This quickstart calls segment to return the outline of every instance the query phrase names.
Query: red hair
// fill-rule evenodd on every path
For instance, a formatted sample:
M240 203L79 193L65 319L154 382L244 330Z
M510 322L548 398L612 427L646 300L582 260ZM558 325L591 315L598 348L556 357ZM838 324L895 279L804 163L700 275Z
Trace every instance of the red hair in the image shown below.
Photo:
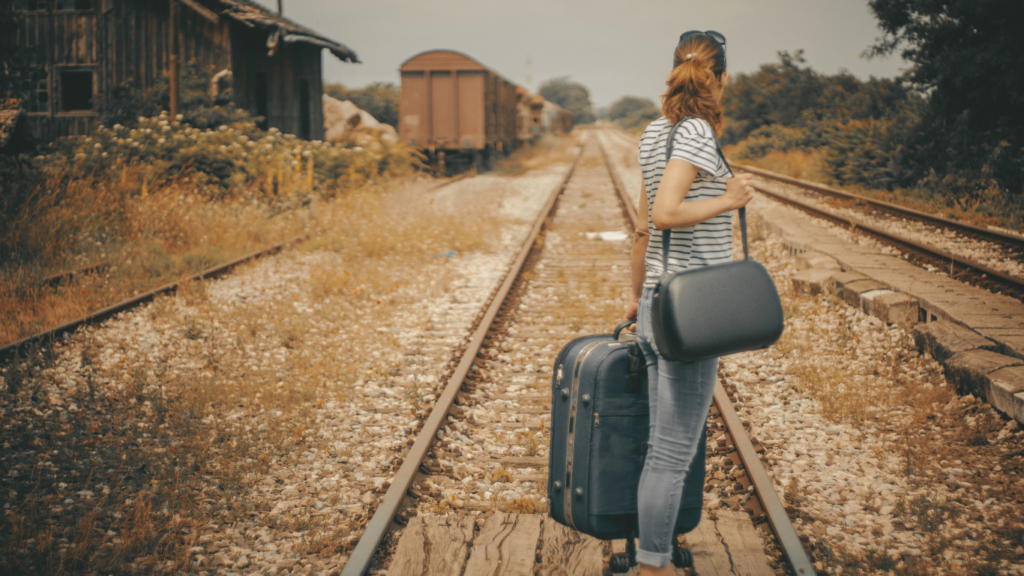
M675 58L680 64L674 67L666 82L668 89L662 96L662 113L673 125L686 117L693 116L701 118L708 122L717 135L721 135L724 122L724 112L720 102L715 99L714 92L724 70L724 53L722 47L711 39L704 36L696 36L677 46Z

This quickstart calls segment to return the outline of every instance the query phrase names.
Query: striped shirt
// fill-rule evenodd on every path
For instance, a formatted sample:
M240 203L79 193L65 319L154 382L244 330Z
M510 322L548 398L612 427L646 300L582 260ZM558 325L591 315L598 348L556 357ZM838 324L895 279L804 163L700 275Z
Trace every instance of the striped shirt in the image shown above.
M690 118L681 124L675 135L672 158L686 160L698 168L698 173L684 201L697 201L722 195L726 189L726 178L730 176L729 171L718 155L713 130L704 119ZM727 262L732 259L732 212L730 211L690 227L672 230L668 267L671 272ZM667 138L672 125L664 116L649 124L641 139L638 158L643 172L648 204L647 217L651 236L645 258L646 268L645 287L654 287L662 275L662 233L655 228L650 216L666 164Z

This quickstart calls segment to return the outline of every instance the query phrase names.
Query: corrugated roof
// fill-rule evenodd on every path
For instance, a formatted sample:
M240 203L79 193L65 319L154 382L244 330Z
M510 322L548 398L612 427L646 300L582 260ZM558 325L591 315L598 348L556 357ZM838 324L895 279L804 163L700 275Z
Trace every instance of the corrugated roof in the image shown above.
M278 33L280 42L289 43L304 43L326 48L341 60L356 63L360 62L355 52L346 46L271 11L250 0L218 0L224 8L220 15L237 21L246 26L271 30L271 34Z

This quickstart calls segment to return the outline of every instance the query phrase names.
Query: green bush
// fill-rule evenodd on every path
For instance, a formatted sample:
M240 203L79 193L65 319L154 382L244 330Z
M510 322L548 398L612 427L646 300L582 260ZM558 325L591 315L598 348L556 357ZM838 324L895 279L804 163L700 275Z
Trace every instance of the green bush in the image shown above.
M182 118L173 123L165 112L156 117L136 119L134 128L116 124L110 127L100 125L92 135L63 138L49 145L37 160L37 167L49 176L61 172L114 178L126 164L145 165L153 181L176 177L185 170L200 177L200 185L213 184L221 188L241 187L265 179L301 172L304 178L311 178L314 191L338 179L358 173L366 177L390 173L415 165L418 159L408 146L369 139L361 145L357 142L338 144L320 141L307 141L281 133L275 127L263 132L252 119L220 125L216 130L192 126Z
M231 88L222 92L215 98L209 94L210 81L217 72L215 67L202 67L193 60L186 63L181 75L179 108L185 122L196 128L207 129L249 120L253 118L247 111L231 106L232 94ZM170 108L170 91L167 76L162 76L147 90L140 90L133 79L128 79L113 89L109 97L100 97L98 107L100 111L99 122L108 126L118 124L131 127L141 118L151 118Z

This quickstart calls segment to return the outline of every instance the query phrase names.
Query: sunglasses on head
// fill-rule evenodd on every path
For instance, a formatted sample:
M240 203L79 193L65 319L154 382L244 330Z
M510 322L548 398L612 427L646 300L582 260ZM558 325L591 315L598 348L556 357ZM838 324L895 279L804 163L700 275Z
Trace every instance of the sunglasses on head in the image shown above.
M690 30L692 31L684 32L680 37L677 46L696 36L707 36L722 46L724 56L726 45L726 38L722 33L715 31L706 31ZM680 62L674 58L674 66L678 66Z
M710 37L724 47L726 44L726 39L724 35L716 31L702 31L692 30L682 34L679 39L679 44L681 44L687 40L695 36L702 35Z

